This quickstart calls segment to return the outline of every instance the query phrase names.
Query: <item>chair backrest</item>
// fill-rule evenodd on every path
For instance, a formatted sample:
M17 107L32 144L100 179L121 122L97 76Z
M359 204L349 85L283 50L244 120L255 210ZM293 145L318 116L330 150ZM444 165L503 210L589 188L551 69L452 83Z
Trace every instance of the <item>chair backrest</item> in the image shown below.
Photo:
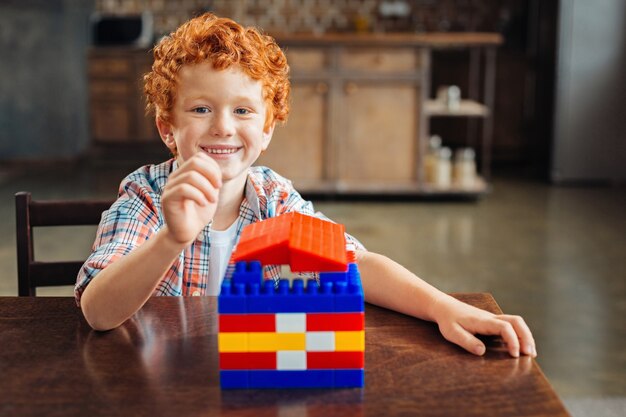
M55 201L51 200L41 201L32 200L30 192L19 192L15 194L16 214L16 226L18 273L18 296L36 296L36 287L67 285L74 285L78 273L84 261L50 262L42 262L34 260L33 239L33 227L58 226L98 225L100 221L102 212L106 210L112 205L113 201Z

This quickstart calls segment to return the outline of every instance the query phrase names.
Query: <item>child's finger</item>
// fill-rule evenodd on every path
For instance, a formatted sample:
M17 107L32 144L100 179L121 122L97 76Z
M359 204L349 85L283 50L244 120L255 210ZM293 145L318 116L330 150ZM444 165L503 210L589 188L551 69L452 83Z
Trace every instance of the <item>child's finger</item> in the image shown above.
M468 330L477 333L485 335L498 335L503 339L507 346L510 355L514 357L519 357L519 341L512 324L505 320L501 319L494 315L489 318L480 320L480 321L469 326Z
M508 349L510 355L514 357L519 357L520 346L518 337L514 330L513 326L509 322L496 318L493 324L496 330L496 334L500 335L507 345Z
M197 188L189 184L183 183L178 185L167 190L163 195L164 199L170 199L174 201L178 201L183 202L186 200L190 200L196 203L201 206L205 207L211 202L207 198L204 193Z
M214 187L219 188L222 186L222 175L221 170L217 162L212 158L202 152L197 152L188 162L192 167L204 175L212 183Z
M529 356L536 357L536 347L534 339L530 330L528 326L525 322L522 317L513 315L499 315L497 317L510 323L513 327L519 339L522 351Z
M208 180L213 185L211 186L219 189L222 185L222 175L221 170L217 162L208 156L202 153L198 153L178 167L169 177L168 182L177 181L181 177L190 172L197 172Z
M483 342L482 342L472 334L466 330L461 326L455 324L449 332L441 332L447 340L460 346L466 350L476 355L481 356L486 352L486 348Z
M169 181L167 186L170 188L176 187L182 184L187 184L196 188L205 195L206 199L211 202L216 202L218 193L216 189L213 185L207 178L197 171L188 171L182 173Z

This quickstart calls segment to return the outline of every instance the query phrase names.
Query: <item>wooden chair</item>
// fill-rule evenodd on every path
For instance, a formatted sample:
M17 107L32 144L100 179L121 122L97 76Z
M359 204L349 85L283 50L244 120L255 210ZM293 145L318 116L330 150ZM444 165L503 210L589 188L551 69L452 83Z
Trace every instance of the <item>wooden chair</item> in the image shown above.
M57 226L98 225L100 221L102 212L106 210L112 205L113 201L92 201L88 200L78 201L32 201L30 192L19 192L15 194L17 251L18 265L18 296L36 296L36 287L67 285L74 285L78 272L85 261L42 262L34 260L33 241L33 227Z

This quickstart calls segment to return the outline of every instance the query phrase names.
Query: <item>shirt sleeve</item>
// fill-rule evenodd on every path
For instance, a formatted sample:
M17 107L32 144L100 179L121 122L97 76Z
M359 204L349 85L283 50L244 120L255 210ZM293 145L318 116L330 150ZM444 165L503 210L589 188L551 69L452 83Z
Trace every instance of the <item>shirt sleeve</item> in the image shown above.
M75 288L75 296L77 304L80 305L80 299L87 285L96 277L99 272L121 257L127 254L150 238L158 231L162 224L160 213L160 197L155 192L131 179L125 179L120 188L119 196L110 209L104 212L97 230L91 254L83 265L77 277Z

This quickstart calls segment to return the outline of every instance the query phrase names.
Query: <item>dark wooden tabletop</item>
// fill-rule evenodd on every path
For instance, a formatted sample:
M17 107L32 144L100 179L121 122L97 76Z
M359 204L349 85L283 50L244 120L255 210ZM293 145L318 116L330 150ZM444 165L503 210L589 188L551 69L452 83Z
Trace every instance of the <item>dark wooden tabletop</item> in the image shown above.
M435 325L370 305L366 305L366 329L365 388L332 390L262 390L222 391L219 386L218 371L216 298L212 297L153 297L136 316L119 328L108 332L92 332L72 298L24 297L0 297L0 416L113 416L118 415L141 416L325 416L568 416L567 412L535 361L529 357L511 358L497 339L488 339L488 351L484 357L476 357L443 340ZM456 294L461 300L493 312L500 310L490 294Z

